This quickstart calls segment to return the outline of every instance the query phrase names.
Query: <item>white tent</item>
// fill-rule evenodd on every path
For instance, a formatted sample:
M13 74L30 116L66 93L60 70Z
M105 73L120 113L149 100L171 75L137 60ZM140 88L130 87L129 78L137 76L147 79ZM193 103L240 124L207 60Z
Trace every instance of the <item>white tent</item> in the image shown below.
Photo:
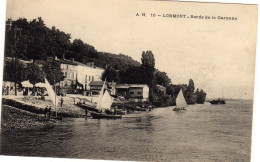
M21 82L21 83L23 87L27 87L32 88L34 86L28 81L30 80L28 80Z

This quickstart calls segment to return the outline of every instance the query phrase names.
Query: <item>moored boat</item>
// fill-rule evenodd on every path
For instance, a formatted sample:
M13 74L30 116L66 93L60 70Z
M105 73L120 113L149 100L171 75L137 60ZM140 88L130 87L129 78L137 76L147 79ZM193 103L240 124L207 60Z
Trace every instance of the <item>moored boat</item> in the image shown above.
M106 89L104 93L104 89L106 81L105 81L100 92L98 100L96 107L96 110L97 108L98 112L91 112L92 117L96 119L107 118L121 118L122 116L123 115L118 115L116 114L116 110L111 108L113 101L113 99Z
M105 118L109 119L118 118L122 118L122 115L109 114L103 113L92 112L89 114L91 114L93 118L98 119Z
M96 109L94 105L85 104L80 102L78 102L77 105L78 106L84 109L87 109L89 111L99 112L98 109Z
M224 99L220 99L220 97L218 100L213 100L209 102L212 104L216 104L214 105L222 104L226 104L226 103Z

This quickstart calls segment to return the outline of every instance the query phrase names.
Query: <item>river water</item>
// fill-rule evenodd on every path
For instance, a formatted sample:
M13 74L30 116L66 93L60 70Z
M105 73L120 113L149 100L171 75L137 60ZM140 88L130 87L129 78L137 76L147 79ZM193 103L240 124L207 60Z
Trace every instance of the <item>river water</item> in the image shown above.
M228 101L226 105L212 105L208 103L201 105L193 105L188 107L186 111L178 112L172 111L172 107L164 108L157 108L150 112L136 112L132 114L125 115L122 119L113 120L84 118L70 118L64 119L60 125L45 130L25 132L18 132L14 134L1 134L1 155L37 156L38 157L56 157L88 159L97 159L147 161L246 161L250 161L251 136L253 103L252 101Z

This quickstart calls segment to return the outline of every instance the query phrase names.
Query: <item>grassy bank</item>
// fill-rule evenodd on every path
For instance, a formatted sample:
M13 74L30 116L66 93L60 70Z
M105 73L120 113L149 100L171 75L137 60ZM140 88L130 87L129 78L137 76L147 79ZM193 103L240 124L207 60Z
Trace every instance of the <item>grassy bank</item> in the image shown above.
M1 131L4 132L22 131L26 131L33 130L42 129L52 127L56 124L60 122L59 121L51 119L45 119L45 117L46 116L37 114L23 110L10 106L6 105L2 105L1 118Z

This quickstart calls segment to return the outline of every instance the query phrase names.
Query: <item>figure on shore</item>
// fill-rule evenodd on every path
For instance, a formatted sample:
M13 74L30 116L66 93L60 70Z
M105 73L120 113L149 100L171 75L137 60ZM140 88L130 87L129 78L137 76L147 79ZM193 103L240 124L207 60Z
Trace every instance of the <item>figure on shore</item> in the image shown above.
M47 105L44 110L45 118L47 118L47 114L49 110Z
M74 104L75 106L75 97L73 97Z
M63 97L61 97L61 101L60 104L62 108L63 102Z
M2 90L2 95L5 95L6 87L4 86Z
M51 113L51 105L48 110L49 115L49 119L50 119Z
M6 91L6 95L9 95L9 86L7 86Z

